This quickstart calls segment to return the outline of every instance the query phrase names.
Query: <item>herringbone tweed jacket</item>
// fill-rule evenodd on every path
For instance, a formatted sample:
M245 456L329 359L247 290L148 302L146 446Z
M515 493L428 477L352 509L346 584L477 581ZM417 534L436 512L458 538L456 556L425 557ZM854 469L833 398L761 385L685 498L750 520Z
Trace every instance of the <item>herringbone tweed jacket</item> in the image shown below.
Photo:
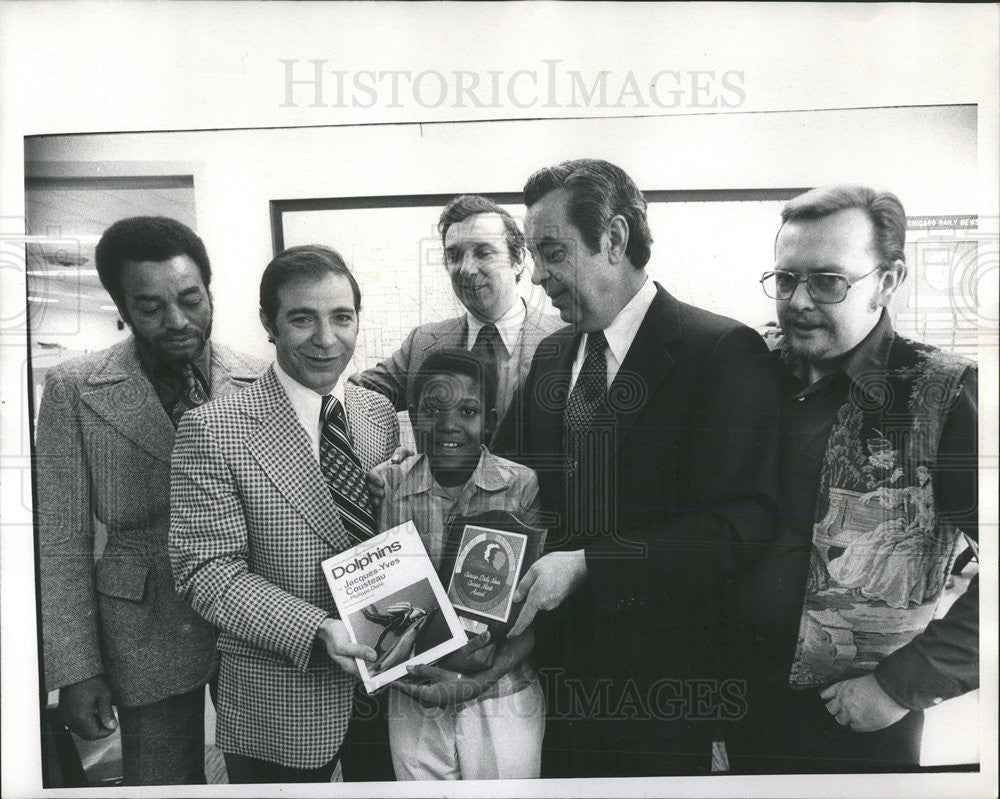
M203 686L215 671L215 631L194 613L175 593L167 549L169 522L169 466L175 431L152 384L142 371L134 339L130 338L111 348L57 365L47 377L36 426L37 517L38 522L44 671L49 692L101 674L108 680L116 705L145 705ZM267 364L211 342L210 396L219 397L243 390L263 372ZM95 524L104 524L108 539L101 557L95 564Z
M208 404L185 415L178 430L172 469L172 514L170 552L178 590L206 620L219 627L220 674L217 702L217 744L222 750L301 768L314 768L330 761L340 748L350 714L353 680L322 652L313 652L314 635L322 620L337 613L320 565L321 561L357 543L345 531L310 444L272 368L244 394ZM354 447L366 471L389 457L398 443L398 420L386 398L350 383L345 386L345 406Z

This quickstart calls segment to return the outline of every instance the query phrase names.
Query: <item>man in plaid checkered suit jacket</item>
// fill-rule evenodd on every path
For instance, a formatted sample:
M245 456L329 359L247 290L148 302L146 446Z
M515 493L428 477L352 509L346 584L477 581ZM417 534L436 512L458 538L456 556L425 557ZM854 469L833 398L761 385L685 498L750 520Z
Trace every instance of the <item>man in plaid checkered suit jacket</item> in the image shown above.
M326 247L293 247L274 258L261 281L261 320L276 348L276 362L254 386L239 395L208 404L186 414L179 429L172 464L171 557L177 589L203 617L220 629L217 744L225 754L230 783L329 781L347 727L357 672L353 657L375 657L371 648L351 644L322 574L319 562L364 538L365 493L357 507L347 505L332 485L350 471L341 458L328 483L323 471L330 457L328 429L321 426L321 412L346 410L343 457L353 461L361 474L389 457L398 443L398 419L386 398L340 379L357 342L360 290L340 256Z

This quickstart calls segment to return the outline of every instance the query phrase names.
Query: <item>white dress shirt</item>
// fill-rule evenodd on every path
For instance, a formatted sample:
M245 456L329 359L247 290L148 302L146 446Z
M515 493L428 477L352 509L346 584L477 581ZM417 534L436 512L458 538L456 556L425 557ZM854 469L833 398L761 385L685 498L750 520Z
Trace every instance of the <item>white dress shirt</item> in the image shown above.
M496 327L509 359L513 354L526 316L526 307L524 301L519 297L511 307L493 323ZM480 330L487 324L481 321L472 314L468 312L466 313L468 330L466 349L471 350L474 345Z
M641 325L656 295L656 287L653 281L647 277L643 285L603 331L608 344L605 353L607 365L607 386L612 384ZM584 334L581 338L577 353L572 365L569 390L572 391L581 370L586 352L586 346L589 334Z
M324 396L298 382L284 371L276 360L273 366L279 382L286 394L299 422L309 437L313 456L319 464L320 432L320 413ZM344 401L344 391L343 376L341 376L330 393L344 406L346 419L346 405Z

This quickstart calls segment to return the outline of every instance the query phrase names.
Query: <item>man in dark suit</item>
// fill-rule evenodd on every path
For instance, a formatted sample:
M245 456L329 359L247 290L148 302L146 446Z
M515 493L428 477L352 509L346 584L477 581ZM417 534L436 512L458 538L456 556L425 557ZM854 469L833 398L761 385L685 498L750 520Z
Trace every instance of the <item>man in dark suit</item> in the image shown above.
M169 517L169 466L177 421L193 405L244 389L263 371L264 365L211 340L210 262L201 239L185 225L168 218L136 217L118 221L105 232L96 248L97 272L133 335L115 346L57 366L48 375L37 422L36 450L42 623L46 687L58 691L60 715L67 726L86 740L107 737L118 726L111 705L117 706L121 731L125 785L204 783L204 688L216 670L215 631L176 596L167 552ZM94 564L95 522L105 525L108 539L101 558Z
M321 561L372 536L375 522L364 485L364 472L389 457L398 444L398 421L385 397L341 380L356 343L361 296L358 285L338 253L323 246L292 247L275 257L265 270L260 287L260 319L276 349L276 362L249 391L202 407L184 416L172 462L170 552L177 588L199 615L220 629L217 745L223 750L231 783L326 782L334 771L351 712L357 657L376 658L372 648L351 644L321 570Z
M448 204L442 212L438 225L444 251L444 261L456 295L467 311L460 316L419 326L410 332L399 349L391 357L372 368L351 377L351 381L387 396L399 412L415 406L411 380L429 354L443 348L456 347L476 351L496 371L498 386L497 407L501 415L506 411L514 392L526 375L539 342L560 327L558 319L539 305L528 306L516 292L524 267L524 238L510 214L487 198L474 195L461 195Z
M544 341L498 436L497 450L538 470L543 510L550 515L548 552L531 567L516 592L524 604L513 635L534 621L548 702L542 773L546 777L628 776L708 773L712 760L712 743L722 736L716 723L737 717L744 711L741 676L729 659L734 582L749 555L770 537L774 486L775 380L765 366L766 348L758 334L743 325L678 301L645 274L651 243L644 198L627 174L608 162L590 159L567 162L535 173L525 185L526 238L535 262L533 280L542 286L568 326Z

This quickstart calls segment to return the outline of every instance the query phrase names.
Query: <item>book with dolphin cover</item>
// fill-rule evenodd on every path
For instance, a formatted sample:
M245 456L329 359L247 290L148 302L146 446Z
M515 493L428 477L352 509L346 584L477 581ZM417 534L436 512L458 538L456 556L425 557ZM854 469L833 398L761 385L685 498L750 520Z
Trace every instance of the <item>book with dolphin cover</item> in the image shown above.
M469 638L452 605L412 522L408 521L323 561L321 565L342 620L346 626L352 642L372 646L378 658L372 663L356 659L366 689L369 694L406 675L408 666L431 663L465 645Z

